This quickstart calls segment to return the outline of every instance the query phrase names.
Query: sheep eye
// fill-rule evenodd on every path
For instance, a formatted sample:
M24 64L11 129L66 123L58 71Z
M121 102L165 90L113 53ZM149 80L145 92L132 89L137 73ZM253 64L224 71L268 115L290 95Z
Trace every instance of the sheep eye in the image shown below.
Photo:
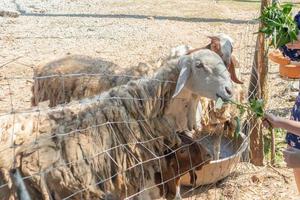
M196 68L204 68L204 67L203 63L200 63L196 65Z

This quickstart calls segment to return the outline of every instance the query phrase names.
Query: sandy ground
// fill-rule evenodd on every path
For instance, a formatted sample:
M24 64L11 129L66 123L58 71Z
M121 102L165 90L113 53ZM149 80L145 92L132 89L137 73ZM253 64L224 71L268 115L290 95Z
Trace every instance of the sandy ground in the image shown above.
M40 63L56 58L71 54L82 54L100 57L126 68L141 62L154 62L167 54L172 47L182 44L188 44L194 47L201 47L208 43L207 36L222 32L231 35L235 42L235 48L234 52L241 64L239 71L240 76L246 81L249 79L253 56L257 26L253 20L257 16L259 3L250 1L220 1L216 5L213 1L195 0L180 1L176 0L142 0L138 1L132 0L127 1L121 0L30 0L26 1L16 0L1 0L0 5L0 10L16 11L20 13L19 18L0 17L0 78L0 115L5 115L12 111L22 111L30 108L30 103L33 68ZM216 185L192 191L194 195L187 197L193 199L291 199L295 194L295 184L292 178L292 171L285 168L278 168L274 169L266 167L262 168L253 166L249 164L242 164L237 167L237 172L224 181ZM280 79L278 75L278 66L271 65L269 81L271 86L270 91L271 102L268 107L271 111L286 117L293 102L289 101L289 94L287 89L293 82Z

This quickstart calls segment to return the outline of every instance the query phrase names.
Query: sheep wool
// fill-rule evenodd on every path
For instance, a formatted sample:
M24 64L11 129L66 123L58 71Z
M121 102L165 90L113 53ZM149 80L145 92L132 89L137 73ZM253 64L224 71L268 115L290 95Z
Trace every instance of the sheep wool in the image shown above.
M6 199L16 197L9 175L10 170L18 168L23 176L30 195L35 199L47 199L51 196L56 199L60 199L68 197L72 199L103 199L107 198L118 199L128 197L148 187L154 186L154 172L158 172L165 163L164 159L158 159L163 153L165 144L176 145L180 143L175 134L173 122L163 115L168 101L173 95L180 70L175 66L176 61L163 68L151 79L142 79L135 81L131 81L126 85L119 86L92 98L75 101L64 107L59 106L49 112L19 113L0 117L1 124L0 129L1 136L0 143L1 148L0 167L0 183L6 182L8 186L0 188L0 199Z
M94 58L89 56L79 55L73 55L57 59L45 64L40 64L34 71L34 83L32 87L32 95L31 102L32 106L36 106L41 102L49 100L49 107L53 107L59 104L70 102L72 100L77 100L96 95L113 87L120 85L125 84L130 80L134 80L146 75L153 74L153 68L146 63L141 63L126 70L121 70L119 66L113 63L100 58Z

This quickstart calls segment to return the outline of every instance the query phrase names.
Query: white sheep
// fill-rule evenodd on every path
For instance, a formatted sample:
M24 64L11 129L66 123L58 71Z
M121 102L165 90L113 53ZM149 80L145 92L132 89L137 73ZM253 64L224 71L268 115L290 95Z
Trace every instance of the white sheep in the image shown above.
M53 107L59 104L70 102L72 100L78 100L86 97L93 96L109 89L115 86L125 84L130 80L138 79L142 76L149 74L153 74L153 69L145 63L140 63L137 65L125 70L120 70L120 67L113 63L100 58L94 58L89 56L79 55L73 55L61 58L60 58L44 64L40 64L38 67L34 69L34 83L32 87L32 95L31 102L32 106L36 106L41 102L49 100L49 107Z
M188 113L190 105L201 96L213 99L220 97L227 101L232 95L232 86L229 73L220 57L215 53L209 50L199 50L191 55L183 56L178 59L172 59L154 75L153 79L142 79L130 82L126 85L115 87L93 98L73 102L63 107L57 107L46 112L20 113L0 117L0 161L1 177L5 177L0 182L9 181L8 172L13 169L18 168L26 180L26 185L30 195L37 199L60 199L68 197L75 199L103 199L107 198L122 199L140 193L141 197L147 195L159 195L159 189L155 180L155 172L161 173L161 168L166 166L164 157L157 159L166 151L165 143L172 147L180 144L175 132L187 129L187 121L191 121L187 117L196 117L196 111L192 114ZM14 184L9 183L6 187L1 187L0 198L10 193ZM147 188L154 187L154 192L150 192ZM148 196L149 200L159 196Z

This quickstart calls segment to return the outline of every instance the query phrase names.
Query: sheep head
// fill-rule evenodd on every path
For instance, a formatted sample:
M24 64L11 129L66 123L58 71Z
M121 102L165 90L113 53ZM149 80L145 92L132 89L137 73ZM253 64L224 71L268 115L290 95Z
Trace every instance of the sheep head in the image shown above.
M190 55L181 56L178 62L178 66L180 73L177 82L176 88L173 97L177 97L182 90L184 88L196 95L209 98L215 100L220 97L225 101L229 100L232 96L232 85L230 75L221 58L214 52L210 50L206 49L202 49Z
M208 48L217 53L221 57L225 64L228 68L229 73L230 71L231 78L234 82L239 84L243 84L243 82L238 79L236 75L235 69L238 65L238 63L234 56L232 55L233 49L233 39L229 36L225 34L222 33L215 36L209 36L210 40L211 38L211 42L208 46Z
M232 54L233 50L233 39L229 36L225 34L222 34L224 33L213 36L208 36L211 40L210 44L205 47L203 47L211 50L215 52L220 56L227 67L229 72L231 76L232 81L238 84L243 84L243 82L238 79L236 74L235 69L239 64L238 62ZM191 54L203 48L198 48L191 50L190 51L191 48L187 46L185 48L181 46L178 47L173 49L172 51L177 51L177 54L182 55L183 55L184 52L186 55Z
M180 138L182 143L181 143L180 147L177 148L175 152L175 158L173 154L171 154L169 160L167 156L167 161L174 171L180 174L184 173L191 169L195 168L196 170L200 170L203 166L204 165L209 163L212 159L212 157L208 149L192 138L193 137L188 136L184 131L179 133L178 132L179 139Z
M167 151L166 155L167 166L163 170L161 174L160 174L163 178L164 182L167 181L164 187L160 186L161 194L165 193L167 197L174 197L176 193L176 189L180 184L180 176L188 172L190 175L191 183L196 185L197 174L196 176L195 170L199 170L205 165L209 163L212 159L212 157L208 150L198 142L189 136L184 132L179 132L178 135L182 142L180 146L177 146L175 150L171 153ZM162 189L165 189L164 193Z
M225 34L219 34L215 36L209 36L210 40L211 38L210 49L215 52L222 57L222 59L227 67L230 63L231 56L233 49L233 39L227 35Z

